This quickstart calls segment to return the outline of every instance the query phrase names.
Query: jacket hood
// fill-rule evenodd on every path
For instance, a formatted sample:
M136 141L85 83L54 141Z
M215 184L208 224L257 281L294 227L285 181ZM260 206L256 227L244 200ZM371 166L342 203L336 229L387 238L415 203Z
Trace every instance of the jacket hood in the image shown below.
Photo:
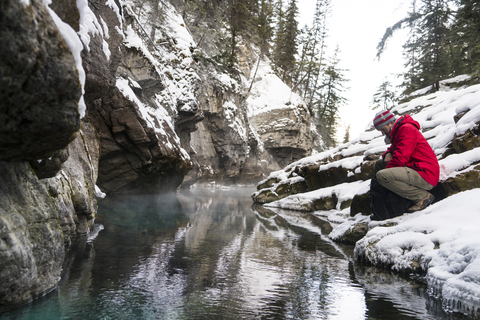
M394 125L391 131L391 137L392 141L393 139L396 134L396 133L401 126L406 124L410 124L414 126L419 130L420 130L420 124L415 120L408 114L406 114L398 119L394 124Z

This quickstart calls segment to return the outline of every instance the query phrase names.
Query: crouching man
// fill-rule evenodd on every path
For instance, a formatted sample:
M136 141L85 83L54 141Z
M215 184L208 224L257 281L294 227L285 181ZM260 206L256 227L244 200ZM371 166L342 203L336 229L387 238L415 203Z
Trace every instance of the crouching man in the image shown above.
M386 140L390 140L391 144L379 160L375 163L374 170L374 174L379 184L404 198L411 200L413 203L409 208L407 212L413 212L424 209L433 202L434 197L429 191L439 182L439 163L433 150L420 131L420 125L408 114L397 119L390 111L381 111L376 114L373 122L376 129L380 131L386 136Z

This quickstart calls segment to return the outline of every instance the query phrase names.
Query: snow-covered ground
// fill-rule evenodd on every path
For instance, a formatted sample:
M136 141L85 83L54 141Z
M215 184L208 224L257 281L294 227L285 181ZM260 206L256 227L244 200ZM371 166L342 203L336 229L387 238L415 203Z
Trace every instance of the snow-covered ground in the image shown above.
M340 204L358 194L365 194L369 189L369 181L359 181L338 185L302 194L297 194L269 204L267 206L296 210L302 210L307 202L334 195L339 199L336 209L326 212L313 212L337 225L329 236L334 239L356 223L363 221L368 223L369 230L366 236L356 243L355 256L365 256L373 263L390 266L395 270L408 270L412 268L422 268L426 273L426 278L432 294L442 298L445 309L471 314L480 315L480 207L479 203L480 189L474 189L456 194L434 204L422 211L401 216L390 220L395 226L387 226L382 222L375 222L360 214L354 217L349 217L349 209L340 210ZM462 76L445 82L442 91L416 98L393 109L395 113L401 114L408 113L422 125L423 133L439 158L442 181L474 169L480 163L480 147L458 154L442 157L455 134L460 136L480 121L480 85L451 89L445 84L466 79ZM298 161L277 172L272 173L268 179L275 177L283 183L289 180L288 173L296 166L321 163L320 171L336 166L352 170L351 174L358 173L360 158L372 154L384 151L387 147L379 131L371 130L365 132L351 141L336 148ZM455 124L454 116L466 111L464 116ZM339 154L349 157L332 162L333 157ZM363 153L361 156L348 156Z
M428 207L422 211L392 219L397 225L389 227L374 226L382 222L370 222L370 229L367 235L356 244L355 255L364 254L372 261L378 264L393 265L393 269L404 270L412 266L413 261L419 262L422 269L427 270L427 281L433 294L441 295L446 308L470 314L480 308L480 208L477 197L480 197L480 189L474 189L453 195Z

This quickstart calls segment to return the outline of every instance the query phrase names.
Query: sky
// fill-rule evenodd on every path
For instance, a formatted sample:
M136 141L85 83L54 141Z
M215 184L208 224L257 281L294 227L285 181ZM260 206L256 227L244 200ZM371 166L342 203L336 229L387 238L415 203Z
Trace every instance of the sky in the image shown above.
M376 54L376 47L386 29L405 17L411 1L407 0L388 1L380 0L359 1L355 0L332 0L332 13L328 20L328 35L327 44L332 51L338 45L340 50L341 68L346 70L345 77L350 80L347 85L349 89L343 94L349 101L340 109L341 127L337 135L342 141L346 127L350 124L350 137L354 138L363 132L371 122L377 110L371 110L369 107L375 93L386 77L392 83L402 81L393 75L402 72L404 61L402 57L402 47L407 31L401 30L388 42L386 50L380 61L375 60ZM299 0L298 4L299 10L299 27L302 28L306 24L311 25L315 8L316 0Z

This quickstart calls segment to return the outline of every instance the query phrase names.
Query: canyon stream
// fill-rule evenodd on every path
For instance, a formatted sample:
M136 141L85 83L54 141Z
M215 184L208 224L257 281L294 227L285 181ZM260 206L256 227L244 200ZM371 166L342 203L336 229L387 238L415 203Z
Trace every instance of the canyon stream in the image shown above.
M308 213L288 211L254 205L251 197L254 187L211 188L199 187L191 190L179 190L176 195L123 197L119 199L107 197L99 201L99 207L94 227L88 237L77 239L71 246L65 260L62 276L56 289L26 305L0 315L0 319L83 319L339 319L344 320L367 319L465 319L461 315L443 312L441 301L431 296L425 283L420 278L362 265L353 260L353 246L337 244L327 238L332 228L329 223Z

